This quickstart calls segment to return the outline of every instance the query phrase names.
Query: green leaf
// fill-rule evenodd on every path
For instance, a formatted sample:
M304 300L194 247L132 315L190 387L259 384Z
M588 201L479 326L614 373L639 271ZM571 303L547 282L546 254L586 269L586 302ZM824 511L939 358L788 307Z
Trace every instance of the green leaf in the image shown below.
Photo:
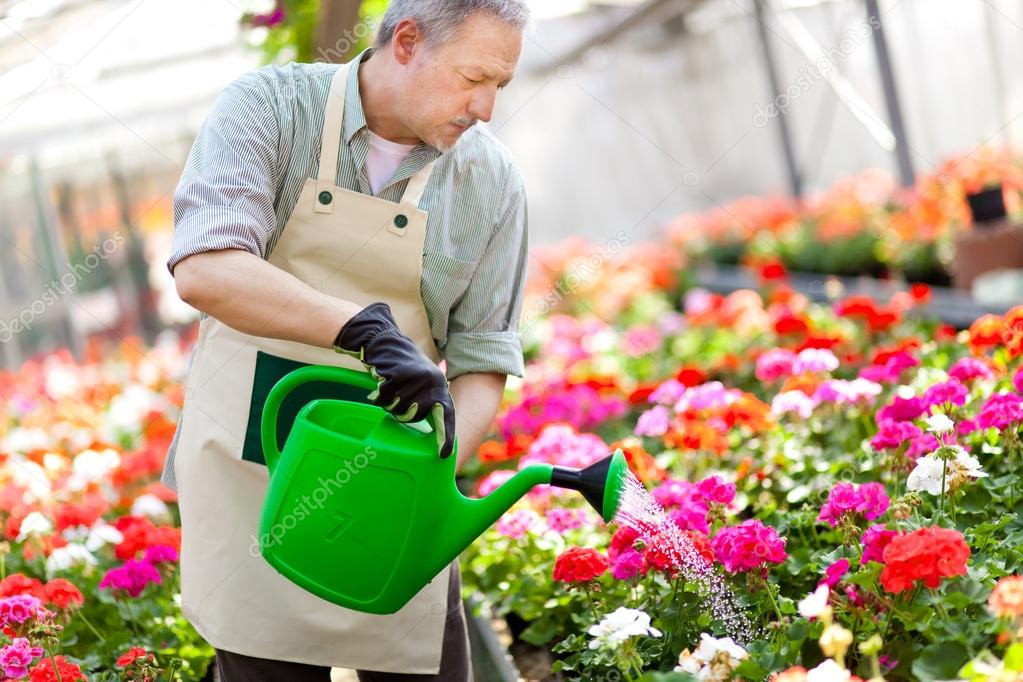
M937 642L929 645L923 649L912 665L912 672L922 682L928 682L955 679L959 671L969 658L966 647L957 642Z

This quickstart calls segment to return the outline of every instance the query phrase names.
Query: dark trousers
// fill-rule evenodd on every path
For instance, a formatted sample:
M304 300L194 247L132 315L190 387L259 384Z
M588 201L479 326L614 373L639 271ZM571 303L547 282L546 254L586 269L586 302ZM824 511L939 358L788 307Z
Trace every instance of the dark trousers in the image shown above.
M439 673L435 675L390 673L370 671L357 671L360 682L472 682L472 678L465 615L461 600L461 582L457 568L451 572L448 595L448 610L444 629L442 653ZM255 658L216 649L216 662L220 682L330 682L330 667Z

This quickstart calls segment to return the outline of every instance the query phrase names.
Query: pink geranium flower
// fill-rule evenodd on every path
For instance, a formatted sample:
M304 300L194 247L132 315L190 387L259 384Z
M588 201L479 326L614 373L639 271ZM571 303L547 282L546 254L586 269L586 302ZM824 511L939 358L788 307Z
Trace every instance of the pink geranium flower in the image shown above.
M21 624L44 611L41 599L25 594L20 594L0 599L0 624L6 625L15 624Z
M772 349L765 352L756 359L755 375L758 380L770 383L792 375L797 356L792 351L785 349Z
M948 371L950 377L964 383L978 378L983 379L990 379L994 377L993 373L986 363L978 359L970 357L964 357L954 363Z
M828 566L825 572L825 576L819 581L818 586L825 583L832 591L838 585L844 575L848 573L850 567L850 563L848 559L842 558Z
M765 526L759 519L750 519L736 526L723 528L712 538L711 545L715 556L730 573L745 572L760 568L766 570L766 565L782 563L788 556L785 550L785 542L772 527Z
M861 564L865 565L871 561L875 561L879 563L884 563L883 553L885 548L892 538L897 534L896 531L887 529L884 525L875 525L868 528L864 533L861 539L861 543L863 550L861 558Z
M730 504L734 499L736 494L736 487L734 483L727 483L719 476L714 475L699 482L697 487L700 495L705 500L709 502L726 505Z
M881 423L878 431L870 442L874 450L879 451L898 448L904 443L912 440L922 435L921 429L911 422L893 421L886 421Z
M102 589L109 589L126 592L132 597L138 597L149 584L162 584L162 577L159 571L151 564L143 560L132 559L125 562L122 566L112 569L105 574L98 586Z
M923 397L923 401L926 407L946 405L952 405L961 406L965 403L969 393L967 387L954 378L950 380L933 385L927 389Z
M817 519L818 522L825 522L834 527L840 523L843 517L849 515L860 514L869 521L884 514L888 509L890 501L881 483L871 482L857 486L851 483L839 483L830 490L828 499L821 509Z
M31 646L30 640L24 637L15 637L11 644L4 646L0 651L0 665L6 677L12 679L23 679L28 675L30 667L34 659L43 655L43 648Z

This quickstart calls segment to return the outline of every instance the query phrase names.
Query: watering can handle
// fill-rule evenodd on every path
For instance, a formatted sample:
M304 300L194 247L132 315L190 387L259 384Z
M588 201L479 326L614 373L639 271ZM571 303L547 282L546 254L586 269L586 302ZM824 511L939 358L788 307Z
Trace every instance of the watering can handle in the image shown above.
M334 382L361 388L371 391L377 387L377 382L370 374L346 368L323 365L310 365L293 371L281 378L271 389L264 404L261 423L261 439L264 455L268 468L272 471L281 455L277 442L277 424L279 410L286 396L302 384L318 381Z

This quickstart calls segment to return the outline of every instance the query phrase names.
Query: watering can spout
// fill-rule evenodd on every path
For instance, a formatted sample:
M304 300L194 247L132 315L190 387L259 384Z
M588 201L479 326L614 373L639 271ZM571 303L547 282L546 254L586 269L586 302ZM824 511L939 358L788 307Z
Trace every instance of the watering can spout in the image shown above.
M622 491L628 469L624 455L619 448L612 454L583 469L555 466L551 475L551 484L558 487L573 489L579 491L606 523L611 523L620 505Z

